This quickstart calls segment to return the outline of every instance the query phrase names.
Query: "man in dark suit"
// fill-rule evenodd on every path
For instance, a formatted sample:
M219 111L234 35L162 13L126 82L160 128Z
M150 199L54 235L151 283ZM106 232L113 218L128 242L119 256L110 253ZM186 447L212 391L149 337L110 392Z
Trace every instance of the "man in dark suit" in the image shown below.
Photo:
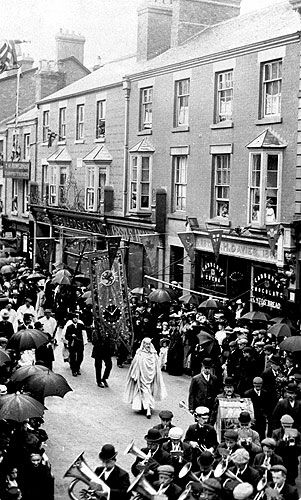
M269 485L272 489L276 491L280 494L280 498L283 498L283 500L298 500L299 496L297 488L287 483L287 468L282 465L275 465L271 467L272 481Z
M174 467L176 478L179 472L185 463L192 461L192 449L190 445L186 442L181 442L184 432L180 427L174 427L170 429L168 436L168 441L163 444L161 449L165 451L170 454L172 466Z
M102 466L96 468L95 473L100 479L110 490L110 500L127 500L130 495L126 493L130 485L129 474L118 466L116 464L116 459L117 453L113 445L109 444L105 444L102 448L99 457L102 463ZM96 496L102 494L105 490L104 485L100 486L97 482L90 482L90 489L95 490ZM98 497L103 499L102 495Z
M138 476L141 471L144 470L146 479L152 483L159 478L156 475L156 470L159 465L171 465L171 458L169 454L164 450L162 450L162 443L167 440L162 437L158 429L150 428L144 438L147 444L147 447L141 449L147 458L144 459L138 455L130 470L134 476Z
M231 456L231 460L235 465L229 468L230 472L234 473L237 478L242 481L251 484L255 490L258 482L260 478L260 475L258 471L249 465L250 456L247 450L242 448L235 451Z
M73 377L81 374L80 369L81 364L83 360L84 350L83 332L85 328L83 324L78 322L78 318L77 314L73 314L72 318L72 322L66 329L65 338L68 343L69 355L69 361Z
M273 354L269 361L270 366L262 373L263 385L263 389L268 391L270 395L271 410L273 411L279 399L282 395L282 389L281 384L282 378L280 370L280 363L281 361L279 356Z
M248 390L244 393L244 397L250 398L253 404L255 421L255 429L259 434L259 435L262 440L265 436L267 421L270 417L272 412L271 405L270 397L268 391L262 389L263 383L263 379L260 377L255 377L253 380L253 388Z
M159 433L160 431L162 437L168 437L168 434L171 428L175 427L172 423L173 413L169 410L163 410L159 412L159 417L161 421L161 423L154 426L153 428L159 430Z
M267 473L268 482L272 479L271 474L269 470L271 466L278 465L283 465L283 458L275 453L276 441L272 438L266 438L261 441L263 451L256 454L252 466L257 469L262 476Z
M273 429L279 428L280 424L280 420L283 415L289 415L293 418L296 427L300 432L301 428L301 402L297 400L297 385L294 383L289 383L285 390L285 397L277 403L272 416L272 425Z
M212 374L212 360L209 358L205 358L202 363L201 373L193 377L190 384L188 401L189 405L189 410L193 411L199 406L203 405L209 408L209 410L212 409L215 399L220 389L220 384L216 376Z
M112 367L112 356L114 353L115 348L115 344L109 332L94 331L92 337L93 348L91 356L95 361L95 368L96 382L99 388L108 387L107 378L108 380ZM106 366L102 374L103 363Z
M4 311L2 315L2 321L0 321L0 335L1 337L5 337L9 340L14 333L14 330L13 325L9 320L9 318L10 316L8 311Z
M160 491L160 494L167 497L167 500L173 500L179 497L182 490L178 485L174 483L175 471L173 466L169 465L160 465L157 469L158 476L158 480L154 482L154 486L157 491Z
M216 448L218 443L216 429L215 431L214 427L208 424L209 416L209 408L202 406L195 409L195 415L196 423L189 426L187 430L185 435L184 442L188 443L193 449L193 455L192 460L193 466L193 470L198 470L197 460L201 452L207 449L213 453Z
M280 420L281 424L280 428L273 431L272 437L276 442L276 447L275 449L276 453L282 457L284 466L287 467L288 472L287 474L286 481L293 486L298 475L299 457L301 454L301 436L297 429L293 427L294 425L294 419L289 415L283 415Z

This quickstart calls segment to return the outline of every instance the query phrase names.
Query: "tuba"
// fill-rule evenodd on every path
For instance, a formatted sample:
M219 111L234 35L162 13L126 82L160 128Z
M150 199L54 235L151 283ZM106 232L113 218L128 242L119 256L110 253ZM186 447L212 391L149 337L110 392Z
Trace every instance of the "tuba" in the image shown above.
M148 455L146 454L142 451L134 444L134 440L132 440L129 445L128 445L124 451L124 455L128 454L132 454L133 455L137 458L139 458L146 461L150 456L150 454Z
M142 471L131 484L128 489L126 493L134 492L138 494L138 499L140 494L144 498L148 498L146 499L152 500L157 493L157 492L153 487L146 479L144 476L144 471Z
M76 484L80 481L84 482L85 484L89 486L91 481L100 485L102 490L104 494L108 495L110 489L91 469L83 457L84 453L83 451L74 461L68 469L64 475L64 477L71 477L75 478L70 484L68 488L68 494L72 500L79 500L75 495L73 491Z

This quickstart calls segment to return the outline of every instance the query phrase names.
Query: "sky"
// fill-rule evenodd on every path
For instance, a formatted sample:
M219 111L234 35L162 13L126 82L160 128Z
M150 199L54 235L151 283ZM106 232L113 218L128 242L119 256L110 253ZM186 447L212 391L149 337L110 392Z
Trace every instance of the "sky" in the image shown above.
M22 51L33 56L36 62L42 59L55 59L55 34L59 32L60 28L84 35L86 39L85 48L85 65L90 68L96 63L98 55L104 61L135 53L137 18L137 6L140 0L0 0L1 38L6 39L20 39L30 41L30 43L22 45ZM283 0L242 0L241 7L242 13L252 10L259 9Z

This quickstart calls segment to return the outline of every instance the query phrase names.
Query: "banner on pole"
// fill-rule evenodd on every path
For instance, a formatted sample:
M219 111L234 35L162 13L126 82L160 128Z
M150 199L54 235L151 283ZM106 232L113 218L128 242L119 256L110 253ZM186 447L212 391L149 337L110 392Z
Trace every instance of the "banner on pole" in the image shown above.
M178 237L180 238L181 242L189 257L192 265L195 261L195 236L193 232L185 232L183 233L178 233Z
M114 261L117 254L118 248L119 250L121 240L121 236L106 236L106 240L108 245L108 256L109 260L110 268L112 267Z
M144 247L146 255L149 265L147 266L149 269L146 274L150 274L157 277L158 271L158 249L160 238L158 234L154 234L144 235L140 235L140 239Z
M281 233L280 224L271 224L267 225L266 224L266 229L268 242L271 249L272 255L275 256L276 245Z
M219 229L214 229L212 230L208 230L209 236L210 237L216 262L218 261L220 250L221 243L223 232L223 230Z

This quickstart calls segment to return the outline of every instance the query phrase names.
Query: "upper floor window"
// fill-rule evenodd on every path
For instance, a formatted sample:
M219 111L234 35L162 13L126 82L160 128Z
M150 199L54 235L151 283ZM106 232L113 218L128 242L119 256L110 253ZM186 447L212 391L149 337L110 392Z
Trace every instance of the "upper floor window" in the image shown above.
M230 154L218 154L213 156L214 172L214 216L218 216L226 218L230 217L229 216L229 202L230 180Z
M147 155L132 155L131 158L130 181L130 210L136 211L145 210L150 210L151 196L151 156Z
M99 100L101 101L97 101L96 108L96 139L98 139L105 136L105 129L106 109L106 101L104 100Z
M186 199L187 177L187 161L188 159L186 155L181 155L179 156L173 156L173 176L174 180L173 191L173 211L186 211Z
M139 129L142 130L148 129L152 129L152 115L153 93L153 88L151 87L147 87L149 88L144 88L140 90L140 120Z
M282 79L282 60L277 60L262 64L262 117L268 117L281 114L281 101Z
M66 107L61 107L59 110L59 141L64 141L66 138Z
M23 139L23 158L25 161L29 161L30 159L30 134L24 134Z
M49 122L49 110L47 110L43 112L42 131L42 138L44 143L47 142L48 142Z
M217 74L217 87L216 118L216 123L228 120L232 120L233 96L233 70Z
M59 205L63 205L66 203L67 199L67 191L66 193L67 186L67 167L65 166L60 166L59 168L58 166L59 172L59 179L58 191L59 197L58 201Z
M88 166L86 169L86 184L85 203L85 207L87 211L101 211L104 201L104 187L106 184L106 170L102 168L94 166Z
M23 193L22 208L22 212L24 215L28 215L29 197L29 190L28 192L29 185L29 181L27 180L23 180Z
M79 104L81 105L77 105L76 122L76 140L82 140L84 137L84 104Z
M47 164L43 164L42 167L42 194L41 192L42 198L42 202L46 204L48 204L50 200L49 199L49 175L50 169L51 167Z
M16 179L12 179L12 195L11 212L13 215L17 215L18 213L18 197L19 193L18 186L18 180Z
M262 225L275 223L279 220L280 202L280 198L279 194L282 165L282 153L278 152L267 152L262 152L250 153L249 193L249 222L253 225L264 226Z
M190 79L184 79L175 82L175 124L174 122L175 127L188 126L189 120L189 103Z

